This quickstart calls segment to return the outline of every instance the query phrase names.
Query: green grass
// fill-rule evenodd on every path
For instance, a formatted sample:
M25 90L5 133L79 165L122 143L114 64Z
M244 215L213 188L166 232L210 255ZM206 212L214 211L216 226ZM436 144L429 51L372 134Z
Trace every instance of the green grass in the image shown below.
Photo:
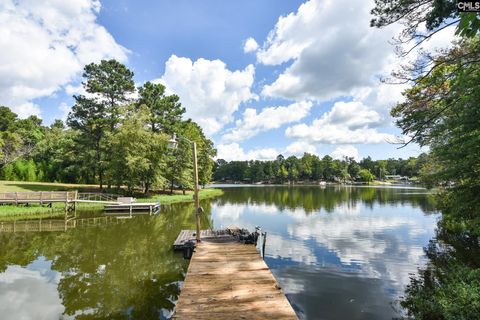
M17 206L13 205L0 205L0 220L27 219L34 219L64 215L64 203L55 203L52 207L42 206L34 204L28 206L22 205ZM18 192L49 191L76 190L95 192L100 190L97 185L53 183L29 182L9 181L0 181L0 192ZM193 191L188 191L185 195L180 191L176 191L174 195L164 194L153 195L148 197L137 196L137 202L155 202L160 201L161 204L169 204L189 202L193 202ZM200 192L200 200L211 198L222 195L223 191L219 189L202 189ZM77 209L94 210L102 210L104 205L85 203L77 204Z
M55 183L37 182L10 181L4 181L0 180L0 192L24 192L47 191L56 191L79 190L97 190L99 189L98 185L78 184Z
M171 195L163 194L147 197L137 197L137 202L155 202L160 201L161 204L171 204L178 203L193 202L193 191L188 191L185 195L181 194L175 194ZM200 190L199 195L200 200L207 199L223 195L223 191L220 189L209 188Z

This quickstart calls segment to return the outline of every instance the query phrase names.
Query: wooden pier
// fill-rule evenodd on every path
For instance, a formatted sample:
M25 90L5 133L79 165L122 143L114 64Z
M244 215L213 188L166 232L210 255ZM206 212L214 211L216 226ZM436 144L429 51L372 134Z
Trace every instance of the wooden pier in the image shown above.
M135 199L130 197L122 197L118 195L102 193L79 193L76 191L44 191L42 192L4 192L0 193L0 204L17 205L24 205L37 204L50 206L54 203L65 203L65 211L76 211L76 203L102 204L106 212L111 213L126 213L131 215L136 212L146 212L150 214L155 214L160 211L160 202L146 203L137 203Z
M255 245L244 244L221 235L217 237L203 229L202 236L207 234L208 238L202 238L202 242L197 244L177 303L173 319L194 319L198 320L231 319L298 319L294 311L268 267L257 251ZM184 230L183 238L190 236L192 231ZM176 244L180 246L180 239Z
M188 242L195 242L196 237L195 236L195 230L181 230L175 241L173 245L173 250L182 250L186 247ZM217 241L233 241L237 240L225 231L201 230L200 237L203 241L213 240Z
M4 192L0 193L0 203L9 204L33 204L35 203L43 205L44 204L48 204L60 202L70 202L75 200L77 196L77 192L59 191L46 191L42 192Z

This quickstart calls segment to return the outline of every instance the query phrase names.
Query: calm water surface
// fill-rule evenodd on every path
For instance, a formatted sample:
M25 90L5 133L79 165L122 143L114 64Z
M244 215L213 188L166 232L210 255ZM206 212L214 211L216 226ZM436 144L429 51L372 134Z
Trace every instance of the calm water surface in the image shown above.
M389 319L399 316L397 301L409 279L409 275L425 263L423 248L433 236L437 216L425 190L397 188L327 187L227 187L223 197L201 203L206 213L203 225L218 228L235 225L253 230L259 224L267 233L266 261L301 319ZM180 229L194 228L193 204L182 204L163 208L159 217L142 216L112 222L69 229L65 232L0 233L0 319L167 319L171 316L188 264L181 255L172 252L171 246Z

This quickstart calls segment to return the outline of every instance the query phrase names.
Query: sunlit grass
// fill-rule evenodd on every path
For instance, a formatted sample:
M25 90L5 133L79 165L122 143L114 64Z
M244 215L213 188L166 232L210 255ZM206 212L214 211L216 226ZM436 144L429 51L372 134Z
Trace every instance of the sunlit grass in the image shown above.
M12 181L4 181L0 180L0 192L24 192L47 191L62 191L84 189L99 189L98 185L80 184L55 183L41 182L34 182Z
M136 202L156 202L160 201L160 204L169 204L187 202L193 202L193 191L188 191L185 195L181 194L175 194L171 195L165 194L156 195L148 197L138 197ZM223 191L220 189L209 188L200 190L199 196L200 200L211 198L223 195Z

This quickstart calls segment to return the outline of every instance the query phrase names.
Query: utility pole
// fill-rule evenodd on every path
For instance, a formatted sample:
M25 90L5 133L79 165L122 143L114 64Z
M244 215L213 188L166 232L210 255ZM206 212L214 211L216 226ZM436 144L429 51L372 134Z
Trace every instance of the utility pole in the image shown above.
M193 163L193 171L194 193L193 198L195 207L195 211L196 233L196 242L201 242L200 231L200 214L199 195L198 172L197 155L196 142L190 140L184 137L180 136L178 138L182 139L190 143L192 147ZM172 138L168 142L169 148L176 148L178 144L177 139L177 135L173 134Z
M201 241L200 236L200 215L199 194L198 177L197 156L196 143L192 142L193 164L193 170L194 192L194 197L195 209L196 231L196 241L197 243Z

